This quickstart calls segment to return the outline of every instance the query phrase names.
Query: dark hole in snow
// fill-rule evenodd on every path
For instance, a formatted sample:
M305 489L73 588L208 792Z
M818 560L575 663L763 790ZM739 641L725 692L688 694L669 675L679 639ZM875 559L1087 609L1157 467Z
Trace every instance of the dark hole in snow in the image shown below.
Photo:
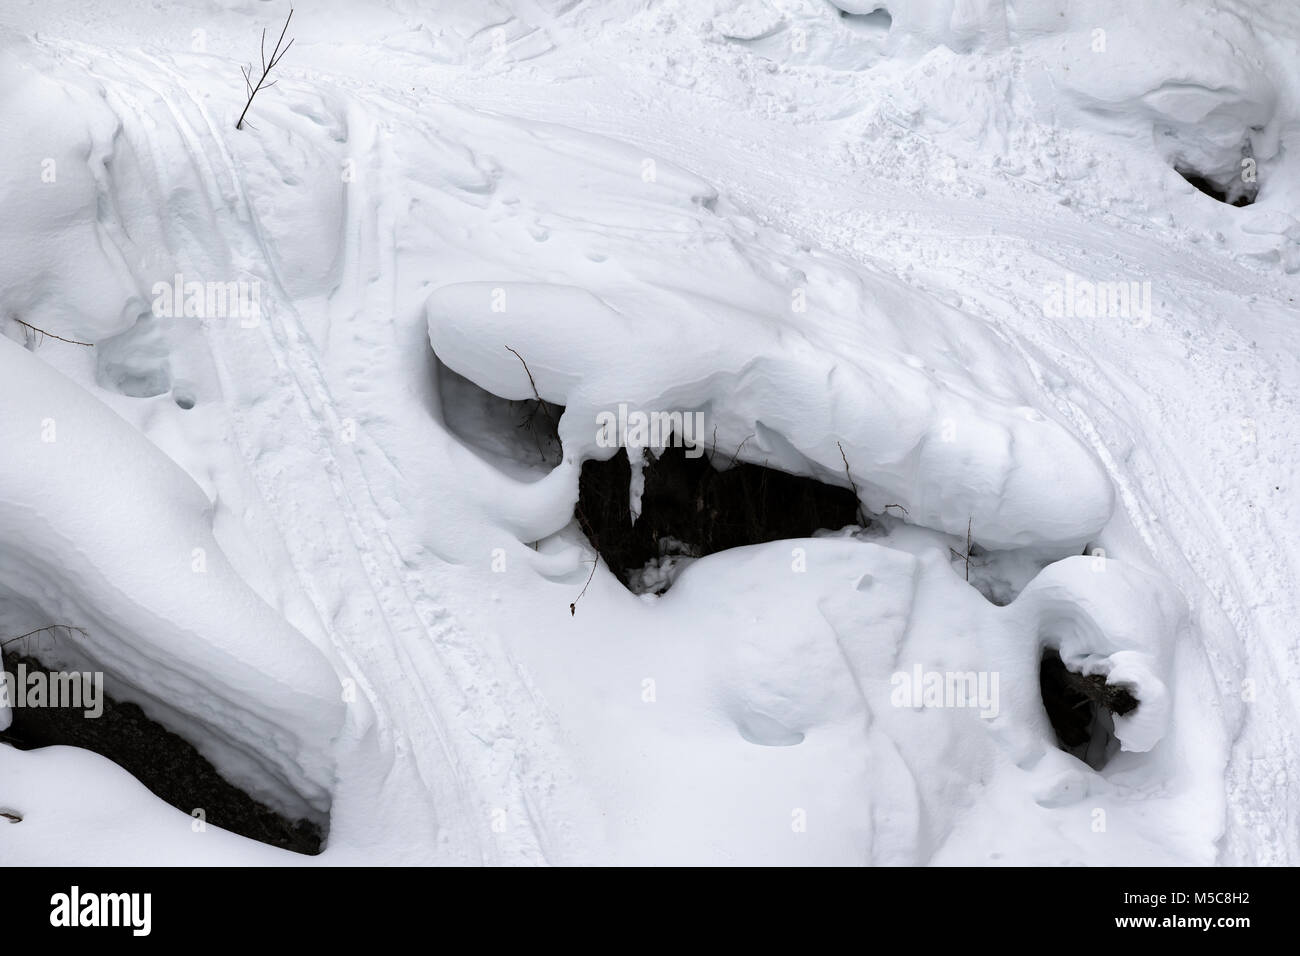
M255 840L303 854L318 855L324 835L319 825L306 819L290 821L228 782L190 743L148 718L136 704L116 701L104 694L102 714L94 718L86 717L84 709L61 707L13 707L11 727L0 733L0 740L24 751L59 745L78 747L98 753L122 767L161 799L189 815L201 808L207 823ZM51 672L36 658L9 653L2 656L5 670L16 675L18 664L24 665L26 674Z
M484 458L517 478L526 479L549 471L559 463L563 452L556 428L565 407L536 399L516 400L504 399L484 389L447 366L434 355L437 385L444 424L465 445ZM526 375L521 364L520 376Z
M839 13L841 20L851 27L867 32L878 33L887 33L892 26L892 16L883 6L866 13L852 13L846 10L840 9Z
M1179 166L1175 168L1179 175L1196 189L1222 203L1238 207L1250 206L1254 201L1257 190L1235 179L1226 188L1206 176L1190 168Z
M1123 716L1137 709L1139 702L1126 686L1108 684L1102 675L1085 675L1069 670L1055 648L1045 648L1040 663L1040 691L1043 704L1061 748L1099 770L1119 748L1119 742L1114 736L1112 715Z
M632 521L629 499L631 469L625 448L606 461L588 460L582 466L576 516L584 533L617 578L632 591L662 593L669 587L672 566L679 562L732 548L782 539L810 537L816 530L834 530L861 523L858 499L850 490L754 464L730 464L724 455L716 459L725 470L715 470L707 453L690 459L682 447L669 447L658 457L646 454L640 517Z

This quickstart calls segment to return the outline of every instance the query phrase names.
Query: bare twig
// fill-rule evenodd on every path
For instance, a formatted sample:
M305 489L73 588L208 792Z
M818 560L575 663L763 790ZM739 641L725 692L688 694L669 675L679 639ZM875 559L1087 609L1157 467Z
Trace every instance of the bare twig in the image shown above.
M549 413L546 402L541 398L531 372L526 362L520 354L510 346L506 345L507 350L511 351L519 360L523 366L528 377L539 408L551 423L553 427L557 427L554 422Z
M584 595L594 576L595 571L598 566L600 559L599 547L594 530L586 518L579 505L574 507L582 526L596 552L596 556L592 564L592 568L588 578L576 600L570 604L571 617L576 615L576 604Z
M578 597L570 605L571 616L576 616L576 603L584 595L594 576L594 573L599 563L599 554L597 551L597 558L593 560L590 574L583 588Z
M268 61L265 52L265 44L266 32L264 27L262 33L260 49L262 72L257 85L251 84L251 67L241 67L248 92L248 98L236 125L236 129L242 129L245 123L245 116L257 92L275 85L276 80L266 84L267 76L279 63L292 45L293 39L281 50L281 46L294 10L291 8L276 44Z
M745 443L751 438L755 437L752 433L742 440L738 446L728 465L728 469L734 466Z
M57 629L62 628L70 632L75 631L79 633L84 637L88 637L88 633L85 628L78 626L62 624L53 624L44 626L15 637L0 640L0 648L6 647L10 644L46 631L57 631Z
M839 448L844 465L845 472L857 504L857 508L856 515L860 524L865 525L867 522L854 480L853 480L847 458L841 443L837 440L837 447Z
M539 409L545 417L552 432L558 438L558 424L551 415L548 404L541 398L530 369L520 353L508 346L504 346L519 359L524 368L535 396L536 406L533 411L518 427L532 424ZM546 461L546 454L542 449L540 439L537 438L536 428L534 427L534 438L543 461Z
M94 343L85 342L68 339L50 332L26 322L13 316L13 320L31 332L43 336L47 336L66 343L86 347L93 347Z
M965 554L960 553L950 547L950 552L956 557L965 562L965 578L968 583L971 563L972 537L971 531L973 518L968 518L968 530L966 542L966 550Z
M574 507L584 530L596 551L596 556L592 563L592 568L588 578L582 590L576 599L570 605L571 616L576 615L576 603L582 598L591 582L600 560L599 547L594 530L583 514L580 507ZM507 344L505 348L517 357L523 366L528 377L539 408L546 417L553 430L558 431L558 427L551 416L546 402L541 397L530 369L521 354Z

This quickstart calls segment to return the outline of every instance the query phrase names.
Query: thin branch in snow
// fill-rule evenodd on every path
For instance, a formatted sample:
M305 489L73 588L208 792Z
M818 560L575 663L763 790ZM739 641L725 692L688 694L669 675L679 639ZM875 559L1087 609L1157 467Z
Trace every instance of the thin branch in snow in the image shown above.
M729 469L734 466L745 443L751 438L756 437L752 434L747 436L741 441L736 450L729 463L728 468Z
M574 508L578 516L580 523L596 551L596 556L592 564L592 568L588 578L576 600L570 604L571 617L576 615L576 603L582 598L590 584L600 560L599 546L594 530L583 513L579 505Z
M971 531L973 518L968 518L968 529L965 554L960 553L950 547L950 552L956 557L965 562L965 578L968 583L971 563L971 552L973 544Z
M30 324L14 316L13 320L31 332L39 335L43 337L47 336L66 343L86 347L93 347L95 343L84 342L65 338Z
M847 480L849 481L850 487L857 501L857 516L860 524L865 525L867 521L855 483L852 477L848 461L841 443L837 440L837 447L839 448L844 465Z
M511 351L519 360L523 366L528 377L539 408L543 413L554 429L558 430L558 427L551 417L546 403L541 397L539 393L532 374L526 362L520 354L510 346L506 345L507 350Z
M269 62L266 57L265 48L266 31L263 27L260 49L262 73L256 86L251 84L251 66L247 68L241 67L241 71L244 75L248 96L245 106L236 125L236 129L242 129L245 123L245 117L257 92L275 85L276 80L266 84L267 75L277 66L294 42L292 37L282 51L281 46L294 11L291 7L279 38L275 43Z
M70 632L75 631L79 633L84 637L88 637L88 633L86 629L80 626L61 624L54 624L41 627L18 636L2 640L0 640L0 648L6 647L10 644L46 631L55 631L55 634L61 628Z
M544 462L548 459L537 435L537 429L533 425L538 409L542 412L546 419L552 433L558 440L558 424L551 415L548 405L540 396L530 369L520 353L508 346L504 346L519 359L524 368L535 396L536 406L519 427L533 426L533 434L538 447L538 451Z

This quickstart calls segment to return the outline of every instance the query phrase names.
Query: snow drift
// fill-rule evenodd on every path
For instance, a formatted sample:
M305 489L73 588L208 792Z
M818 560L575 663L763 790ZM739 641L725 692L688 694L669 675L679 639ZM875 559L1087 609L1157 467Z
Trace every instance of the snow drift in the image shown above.
M313 4L280 82L239 132L240 64L254 51L266 4L53 1L0 12L20 40L2 57L4 155L0 333L35 346L10 315L86 342L0 349L0 569L9 632L65 615L92 632L63 650L104 664L126 695L202 742L217 763L267 799L332 818L324 862L1123 863L1295 862L1295 734L1296 425L1297 13L1284 4L898 2L791 0L567 3ZM717 452L859 491L870 525L718 552L686 565L663 597L630 594L596 559L572 516L582 462L614 453L597 440L600 414L632 410L699 412ZM231 836L189 851L186 823L87 754L1 751L0 800L26 816L0 833L9 857L48 862L48 835L74 831L94 860L197 857L284 862ZM1131 689L1138 708L1116 718L1109 761L1093 767L1057 746L1038 678L1049 649L1074 670ZM175 274L261 283L262 325L148 315L149 284ZM1151 283L1143 318L1044 309L1043 294L1069 280ZM530 370L543 397L565 405L560 465L528 446L509 400L532 400ZM1258 174L1253 205L1235 209L1196 192L1174 169L1186 165L1226 190L1250 159ZM126 819L66 798L67 782L85 779Z
M962 534L971 520L977 542L995 548L1048 544L1068 548L1080 546L1101 530L1111 514L1111 485L1093 457L1064 430L1035 411L982 393L926 367L923 361L882 345L867 354L839 349L809 325L753 313L701 296L688 296L673 313L661 313L633 297L615 307L576 287L480 282L443 287L431 296L427 306L430 338L435 352L448 366L496 395L516 399L532 397L532 384L512 348L524 358L542 398L567 407L559 427L576 502L575 463L613 453L598 446L598 416L625 403L638 410L704 411L707 435L716 428L716 447L726 456L846 485L845 460L865 507L878 514L898 504L913 523ZM905 326L908 318L895 312L888 320ZM629 354L641 359L635 370L626 365Z
M324 820L333 783L332 740L342 724L343 707L339 681L328 661L235 575L211 531L210 502L185 474L108 409L13 342L0 339L0 488L0 593L5 621L23 632L53 622L84 626L88 636L27 645L38 656L79 669L105 671L110 695L140 704L146 714L190 740L232 782L285 814Z

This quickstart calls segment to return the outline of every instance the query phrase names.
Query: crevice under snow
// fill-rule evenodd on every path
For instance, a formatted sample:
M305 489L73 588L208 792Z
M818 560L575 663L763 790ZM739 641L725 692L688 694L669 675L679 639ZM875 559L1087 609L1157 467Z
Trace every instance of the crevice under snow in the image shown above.
M1261 0L1060 3L657 0L314 3L280 78L237 131L244 63L274 4L50 1L0 11L0 625L0 639L58 622L85 628L62 647L66 666L105 671L115 696L188 741L229 780L282 815L330 824L325 851L309 860L212 828L203 834L113 764L79 749L0 750L0 803L22 819L0 829L5 862L1089 864L1296 863L1300 840L1295 581L1299 567L1295 318L1300 266L1300 12ZM611 491L611 509L647 520L662 442L609 440L603 426L620 411L702 415L709 453L837 490L851 512L791 537L700 554L674 533L633 594L598 558L575 516L585 469L640 452L643 480ZM1042 699L1044 658L1082 679L1133 695L1094 736L1106 753L1066 753ZM1215 203L1178 170L1224 193Z

